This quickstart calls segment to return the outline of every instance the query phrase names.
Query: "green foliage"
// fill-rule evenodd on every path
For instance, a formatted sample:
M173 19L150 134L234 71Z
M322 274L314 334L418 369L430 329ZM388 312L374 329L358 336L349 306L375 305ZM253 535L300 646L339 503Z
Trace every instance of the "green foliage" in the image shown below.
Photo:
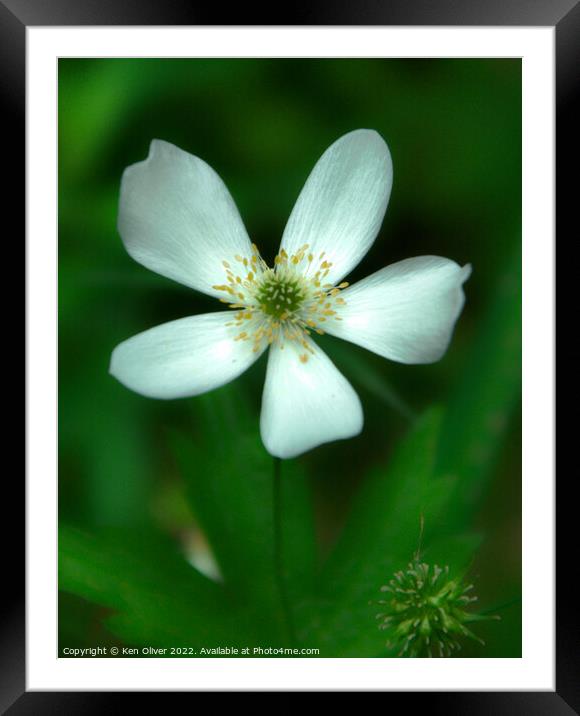
M243 412L243 397L234 385L200 397L195 404L194 416L202 431L195 444L189 435L179 434L172 435L172 445L186 483L186 490L195 515L208 538L229 590L254 613L257 624L265 625L281 639L284 633L279 595L273 575L274 558L273 539L273 461L263 448L257 429L257 419ZM316 558L311 503L305 473L298 462L288 462L283 464L281 499L284 506L282 528L283 561L289 590L299 608L299 591L311 581Z
M311 620L308 636L322 644L325 652L341 656L380 655L384 650L384 641L370 626L373 614L368 604L378 598L380 587L392 573L406 564L419 547L421 523L436 522L453 487L451 481L435 479L434 464L442 417L440 409L434 409L423 416L398 449L388 464L373 471L360 491L342 536L321 577L319 599ZM446 552L446 563L461 568L469 561L479 540L478 536L458 535Z
M59 586L63 591L75 594L110 609L105 621L107 628L130 645L173 646L213 646L216 641L223 644L238 644L247 642L248 634L244 632L245 615L239 605L214 583L200 574L175 552L174 548L154 534L117 531L96 535L65 527L59 532Z
M499 279L488 308L482 319L478 334L470 349L470 355L449 399L447 413L438 456L438 473L455 477L457 486L452 499L453 523L449 527L469 524L479 506L488 486L488 481L503 446L503 439L521 394L521 255L518 247L499 272Z
M274 571L272 508L273 463L259 440L258 419L263 360L235 383L188 401L150 401L127 391L107 374L110 353L118 342L148 327L183 316L216 310L216 302L153 274L129 259L115 230L121 170L146 156L150 140L157 136L203 157L220 173L233 194L252 238L271 259L297 194L317 157L338 135L358 127L374 127L389 141L396 175L389 208L376 244L350 278L351 282L385 265L413 255L436 254L474 265L466 287L467 302L446 357L435 366L400 366L348 344L325 337L319 342L361 394L366 424L361 437L328 445L282 465L283 563L300 645L321 648L320 656L393 657L375 621L380 588L420 550L421 559L474 581L484 611L508 601L500 622L479 623L477 633L488 643L465 648L461 656L518 656L521 652L519 522L520 478L519 401L521 386L520 106L521 63L516 60L64 60L59 64L59 497L60 646L102 642L159 646L282 645L287 643ZM223 581L211 580L191 565L191 538L201 532L209 547L196 542L197 553L215 558Z

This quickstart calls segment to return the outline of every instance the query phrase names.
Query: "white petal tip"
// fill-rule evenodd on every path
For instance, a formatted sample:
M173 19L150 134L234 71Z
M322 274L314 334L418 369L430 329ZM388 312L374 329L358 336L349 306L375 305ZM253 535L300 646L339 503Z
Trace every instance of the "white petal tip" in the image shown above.
M126 387L146 397L158 399L172 399L188 397L205 393L229 382L241 374L260 357L262 351L255 351L249 342L235 341L230 326L231 312L225 311L179 319L150 329L128 339L116 347L112 353L109 373Z
M389 201L393 175L392 159L386 142L376 130L360 128L352 131L338 138L324 152L312 170L298 198L284 231L281 247L290 255L299 251L307 243L313 255L325 253L330 267L327 277L329 283L337 283L357 265L373 243L378 233Z
M166 140L154 139L150 142L148 153L145 158L130 165L125 168L122 174L121 183L121 188L126 184L127 179L140 170L144 169L164 152L174 152L182 154L188 154Z
M150 142L148 155L145 161L156 158L156 157L164 152L169 153L177 153L181 155L192 156L188 152L165 140L155 138Z
M451 339L455 323L462 310L465 300L463 285L472 273L471 264L461 266L452 260L437 256L422 256L401 261L386 267L348 288L344 293L346 304L341 313L341 324L329 324L326 328L328 333L360 345L386 358L408 364L426 364L436 362L445 354Z
M236 255L251 255L251 244L234 201L220 177L209 165L198 157L164 140L155 139L150 143L148 157L126 168L122 176L117 223L117 229L130 256L147 268L161 275L212 296L221 296L214 286L224 282L223 260Z
M262 440L268 453L275 457L282 459L292 459L300 456L320 446L331 443L356 437L361 434L364 424L364 420L361 407L360 417L356 424L353 425L349 431L344 434L336 436L330 439L321 440L310 444L305 443L299 446L289 447L279 445L277 440L270 441L262 434Z
M340 137L334 144L346 142L360 142L366 151L372 147L384 155L383 158L389 165L389 170L392 175L392 160L390 151L387 143L380 133L373 129L361 128L350 132Z
M305 366L298 359L298 350L287 344L284 351L274 349L270 353L260 421L260 427L263 444L268 452L275 457L286 459L294 458L324 444L354 437L362 431L364 420L361 402L354 389L319 348L311 344L313 353Z

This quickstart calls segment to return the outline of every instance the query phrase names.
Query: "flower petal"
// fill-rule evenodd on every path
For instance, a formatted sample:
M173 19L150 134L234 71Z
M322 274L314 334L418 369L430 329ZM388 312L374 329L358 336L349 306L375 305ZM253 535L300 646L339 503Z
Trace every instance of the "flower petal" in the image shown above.
M187 317L160 325L134 336L118 345L113 351L109 372L128 388L147 397L169 399L198 395L228 383L246 370L264 351L254 352L252 341L234 340L240 330L229 324L233 317L233 312L227 311Z
M316 164L298 198L284 231L281 246L289 255L296 254L306 243L315 258L306 273L318 271L320 253L325 252L324 259L332 264L326 281L335 283L348 274L362 259L374 241L379 230L386 210L391 190L393 173L390 152L385 142L375 130L360 129L346 134L329 147Z
M223 296L213 285L224 283L225 275L223 261L233 262L236 254L251 258L251 244L235 204L224 183L213 169L202 160L164 141L152 140L148 158L127 168L122 177L118 224L118 230L131 257L153 271L212 296Z
M311 352L306 350L296 341L286 341L283 349L274 344L270 351L262 403L261 422L261 433L264 444L269 452L276 457L289 458L299 455L323 443L351 437L361 432L363 424L363 414L359 398L351 386L326 355L313 342L309 341Z
M404 260L384 268L341 292L346 303L339 312L342 321L330 321L324 324L326 332L364 347L387 358L407 364L429 363L439 360L447 349L455 323L464 304L463 284L472 272L470 264L463 267L448 259L432 256L425 256Z

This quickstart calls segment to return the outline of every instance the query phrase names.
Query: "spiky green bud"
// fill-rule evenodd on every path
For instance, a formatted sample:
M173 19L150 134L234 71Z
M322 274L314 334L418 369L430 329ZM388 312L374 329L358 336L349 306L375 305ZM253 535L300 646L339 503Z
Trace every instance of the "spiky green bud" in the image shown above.
M379 628L387 631L389 638L385 646L398 650L398 657L448 657L461 648L459 639L466 637L484 644L466 625L471 622L500 618L480 615L466 611L469 604L477 601L477 597L468 595L474 585L465 583L461 577L450 578L449 567L432 566L417 559L408 564L407 570L395 573L389 583L381 587L381 591L389 596L377 602L386 609L375 617L381 622Z

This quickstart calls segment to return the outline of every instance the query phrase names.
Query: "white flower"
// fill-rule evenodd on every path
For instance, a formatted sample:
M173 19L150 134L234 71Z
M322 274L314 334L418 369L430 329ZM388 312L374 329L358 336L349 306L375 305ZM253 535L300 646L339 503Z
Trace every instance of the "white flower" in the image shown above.
M323 332L351 341L392 360L411 364L435 362L444 354L464 301L462 286L471 270L448 259L431 256L412 258L390 265L350 287L342 279L363 259L377 235L388 203L392 182L392 162L386 142L373 130L356 130L340 138L326 150L311 172L287 223L273 268L269 268L248 236L231 195L217 173L202 160L166 142L153 140L148 158L126 169L122 180L118 227L128 253L147 268L225 302L229 310L183 318L152 328L121 343L112 354L110 373L128 388L148 397L168 399L199 395L239 377L270 346L262 403L261 436L269 453L288 459L326 442L356 436L363 427L361 402L352 387L312 339Z

